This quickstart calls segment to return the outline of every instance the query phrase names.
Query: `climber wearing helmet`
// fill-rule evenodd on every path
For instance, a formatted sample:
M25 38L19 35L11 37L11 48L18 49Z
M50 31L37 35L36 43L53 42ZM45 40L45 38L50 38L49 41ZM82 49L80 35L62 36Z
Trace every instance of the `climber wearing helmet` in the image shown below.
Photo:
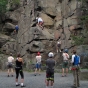
M41 57L40 52L38 52L36 58L36 65L35 72L35 76L36 76L37 71L40 76L40 73L41 65L41 61L42 55Z
M46 88L50 87L49 86L49 81L50 83L51 88L53 88L54 78L54 70L55 62L54 58L53 60L54 56L53 52L50 52L48 55L49 59L46 60L46 81L45 79L46 84Z
M68 53L68 49L64 49L63 55L62 53L63 58L62 71L62 77L67 76L68 70L68 61L69 57ZM65 72L66 69L66 74L64 74Z

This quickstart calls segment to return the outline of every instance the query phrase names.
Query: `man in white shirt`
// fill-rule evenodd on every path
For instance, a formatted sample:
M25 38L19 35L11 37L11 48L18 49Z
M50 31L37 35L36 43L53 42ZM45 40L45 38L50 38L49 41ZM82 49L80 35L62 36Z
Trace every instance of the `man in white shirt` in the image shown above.
M80 58L77 54L75 50L73 50L73 53L71 61L73 65L72 67L73 75L74 79L73 86L72 88L76 88L80 86L79 79L79 73L80 71L79 66L80 62Z
M8 66L7 64L8 68L8 78L10 75L11 74L13 78L13 64L14 58L12 57L12 53L10 53L10 56L8 58Z
M40 17L35 18L37 19L39 27L41 27L43 30L43 23L44 23L42 18Z
M35 76L36 76L37 71L40 75L41 64L41 60L42 56L41 57L40 52L38 52L36 58L36 63Z

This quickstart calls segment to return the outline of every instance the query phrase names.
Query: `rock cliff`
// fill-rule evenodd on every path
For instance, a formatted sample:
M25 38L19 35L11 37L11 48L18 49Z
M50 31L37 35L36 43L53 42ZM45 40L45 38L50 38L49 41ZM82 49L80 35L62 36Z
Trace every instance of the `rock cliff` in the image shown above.
M69 54L71 54L72 49L76 48L74 46L74 42L72 38L72 36L76 36L81 34L83 37L84 33L84 29L81 23L80 17L82 14L81 10L80 10L82 2L75 0L20 0L20 5L19 4L18 8L14 8L6 13L6 16L4 20L5 23L2 30L3 30L4 34L2 35L5 37L0 37L1 41L0 42L1 51L7 54L9 54L11 51L15 56L17 53L21 53L21 54L24 59L26 63L26 65L27 67L30 62L34 63L34 61L36 54L38 51L41 52L43 59L42 61L46 59L47 59L47 55L49 51L53 51L55 55L55 59L59 62L61 61L61 53L58 53L57 55L56 48L56 44L59 39L61 42L61 50L65 49L63 48L68 48L69 50ZM44 21L44 29L42 30L36 23L36 17L39 15ZM15 25L19 25L19 29L18 33L14 35L13 33L15 26Z

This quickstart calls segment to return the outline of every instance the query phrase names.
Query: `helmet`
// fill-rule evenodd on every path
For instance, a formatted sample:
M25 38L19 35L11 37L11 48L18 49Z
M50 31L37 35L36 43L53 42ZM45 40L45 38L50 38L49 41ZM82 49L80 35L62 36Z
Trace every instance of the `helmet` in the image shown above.
M68 53L68 49L64 49L64 52L67 53Z
M54 57L54 55L51 51L48 55L50 58Z
M40 55L40 52L38 52L37 55Z

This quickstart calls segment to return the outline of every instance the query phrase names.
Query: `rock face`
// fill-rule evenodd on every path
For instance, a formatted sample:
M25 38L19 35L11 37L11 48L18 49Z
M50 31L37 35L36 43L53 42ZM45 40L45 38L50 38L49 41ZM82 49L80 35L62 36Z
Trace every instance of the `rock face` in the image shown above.
M11 34L14 29L16 24L20 25L19 26L19 30L17 35L16 36L15 34L15 38L13 37L14 35L10 36L10 37L14 38L12 41L6 42L2 47L2 52L10 54L9 53L11 52L15 54L20 53L21 53L22 57L30 63L30 62L34 63L34 60L37 52L40 51L42 56L43 56L43 60L47 59L47 55L49 51L53 51L55 55L57 62L59 57L59 62L61 58L61 53L58 55L56 52L56 44L57 40L61 40L61 49L68 48L70 53L73 46L72 41L73 41L71 37L71 36L75 34L76 30L80 32L81 32L83 28L81 26L79 18L79 14L80 16L81 14L80 8L81 4L82 3L76 0L54 0L56 1L50 0L28 0L24 2L23 0L20 0L20 6L19 8L14 10L15 11L10 11L7 13L6 14L6 18L5 20L6 22L3 28L3 31L6 31L10 33ZM42 30L36 23L36 18L38 14L44 21L44 29ZM27 61L26 64L28 64ZM11 47L8 47L9 46Z

